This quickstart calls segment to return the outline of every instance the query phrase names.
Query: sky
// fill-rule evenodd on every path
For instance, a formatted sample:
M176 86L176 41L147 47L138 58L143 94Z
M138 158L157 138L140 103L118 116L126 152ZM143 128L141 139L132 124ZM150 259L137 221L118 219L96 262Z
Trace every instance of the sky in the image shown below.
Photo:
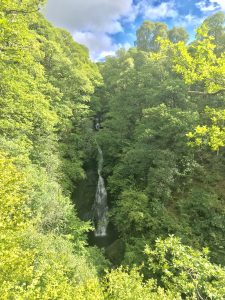
M170 29L174 26L182 26L189 32L191 40L195 34L195 30L202 21L208 16L218 11L225 11L225 0L48 0L44 13L48 20L52 22L55 26L66 29L71 33L75 41L85 45L89 50L91 58L95 61L100 61L109 55L113 55L119 48L123 47L127 49L134 45L136 31L143 21L147 20L165 22Z

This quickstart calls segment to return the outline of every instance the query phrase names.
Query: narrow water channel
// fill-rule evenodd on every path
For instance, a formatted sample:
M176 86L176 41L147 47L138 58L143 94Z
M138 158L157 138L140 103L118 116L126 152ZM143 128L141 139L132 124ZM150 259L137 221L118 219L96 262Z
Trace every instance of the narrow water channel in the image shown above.
M99 145L97 145L98 151L98 182L95 196L95 200L93 206L93 220L95 225L95 229L94 234L97 237L103 237L107 236L107 229L109 221L108 214L107 193L104 180L102 176L102 171L104 160L102 151Z

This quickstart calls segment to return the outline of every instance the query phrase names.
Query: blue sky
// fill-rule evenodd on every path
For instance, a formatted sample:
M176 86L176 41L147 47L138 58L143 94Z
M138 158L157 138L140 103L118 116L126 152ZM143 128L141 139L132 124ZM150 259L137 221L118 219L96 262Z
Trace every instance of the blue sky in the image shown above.
M160 21L168 24L169 28L176 26L183 26L189 33L191 38L193 38L197 27L206 17L218 11L225 11L225 0L48 0L44 13L49 20L55 25L59 27L64 28L70 31L76 41L86 45L89 49L91 58L96 61L104 59L105 56L114 54L119 48L123 47L128 48L134 45L135 38L135 33L137 29L144 20Z

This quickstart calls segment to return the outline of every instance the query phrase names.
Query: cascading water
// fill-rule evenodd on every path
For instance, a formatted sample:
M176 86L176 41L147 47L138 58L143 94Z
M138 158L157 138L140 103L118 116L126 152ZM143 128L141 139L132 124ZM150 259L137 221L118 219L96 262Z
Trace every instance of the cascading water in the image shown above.
M98 181L96 193L95 197L95 201L93 207L93 216L95 224L95 228L94 235L97 237L103 237L107 236L107 227L109 222L108 217L108 216L107 193L105 187L104 179L103 178L101 174L103 166L104 159L103 158L103 154L101 148L97 144L98 150Z

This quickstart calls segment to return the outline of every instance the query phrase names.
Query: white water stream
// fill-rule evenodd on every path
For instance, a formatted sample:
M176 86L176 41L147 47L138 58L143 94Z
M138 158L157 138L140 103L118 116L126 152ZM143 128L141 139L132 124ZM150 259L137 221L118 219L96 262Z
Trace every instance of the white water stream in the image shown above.
M107 193L105 186L104 180L101 174L103 166L104 159L103 158L103 154L101 149L98 145L98 181L96 193L95 197L95 201L93 207L93 212L95 224L95 229L94 233L96 237L103 237L107 236L107 227L109 222L108 217Z

